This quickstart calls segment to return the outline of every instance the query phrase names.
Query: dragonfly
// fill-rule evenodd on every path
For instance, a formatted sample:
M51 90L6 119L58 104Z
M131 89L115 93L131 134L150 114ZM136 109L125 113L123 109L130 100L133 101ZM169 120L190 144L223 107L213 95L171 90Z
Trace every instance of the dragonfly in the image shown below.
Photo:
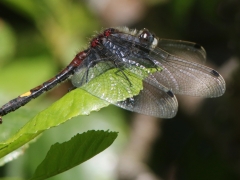
M206 60L206 53L203 47L196 43L179 40L175 40L159 38L147 29L143 29L139 31L125 27L120 27L116 28L108 28L102 31L91 40L88 48L76 54L70 64L55 76L42 84L11 100L0 108L0 120L2 123L2 116L14 111L57 85L65 80L70 79L74 88L80 88L89 83L96 77L103 76L107 72L113 69L118 69L114 78L105 79L105 83L97 84L96 88L85 88L89 93L111 103L127 110L151 116L162 118L172 118L176 115L178 108L178 103L175 94L204 97L209 98L218 97L224 94L226 87L223 77L215 70L203 65ZM127 98L117 100L112 97L120 93L113 92L99 93L97 87L103 87L109 83L114 87L121 86L129 94ZM132 88L135 82L132 82L128 72L132 74L142 82L142 88L138 94L134 94ZM122 83L124 78L127 83ZM119 91L116 87L113 91Z

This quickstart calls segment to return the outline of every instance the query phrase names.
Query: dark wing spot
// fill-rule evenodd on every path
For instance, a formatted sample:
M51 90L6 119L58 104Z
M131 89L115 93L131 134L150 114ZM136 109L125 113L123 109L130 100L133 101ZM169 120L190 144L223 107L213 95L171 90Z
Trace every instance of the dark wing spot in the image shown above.
M169 96L174 97L174 94L169 90L167 93Z
M211 72L214 76L219 77L220 76L218 72L214 70L211 71Z

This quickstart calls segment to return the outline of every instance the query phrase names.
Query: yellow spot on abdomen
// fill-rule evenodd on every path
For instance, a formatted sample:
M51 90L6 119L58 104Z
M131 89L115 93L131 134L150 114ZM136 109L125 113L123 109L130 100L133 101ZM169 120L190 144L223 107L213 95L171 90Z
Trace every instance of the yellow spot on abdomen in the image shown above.
M29 91L21 95L19 96L22 97L23 97L31 95L31 92Z

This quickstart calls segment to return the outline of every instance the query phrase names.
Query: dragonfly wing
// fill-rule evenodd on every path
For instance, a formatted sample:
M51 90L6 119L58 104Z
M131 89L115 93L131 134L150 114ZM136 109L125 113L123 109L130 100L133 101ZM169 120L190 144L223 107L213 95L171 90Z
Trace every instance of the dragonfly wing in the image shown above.
M214 70L201 64L192 61L193 57L191 58L181 58L173 55L161 49L157 48L150 52L149 56L156 65L161 67L162 71L154 73L154 77L158 80L159 83L168 88L175 94L182 94L195 96L208 97L216 97L220 96L224 93L226 88L224 80L220 74Z
M149 78L157 79L158 83L165 87L169 89L175 94L181 94L194 96L209 97L216 97L220 96L224 93L226 88L225 81L219 73L212 69L202 65L206 58L206 53L204 49L200 46L194 43L184 41L160 39L158 43L159 47L147 47L143 45L139 42L135 41L136 55L141 54L138 56L147 61L147 62L152 61L155 66L147 66L150 67L160 67L161 71L156 72ZM123 40L131 44L131 37ZM143 62L136 60L141 65L146 66Z
M148 68L136 63L136 59L130 56L128 60L133 64L121 62L121 66L118 64L117 59L112 59L111 57L107 58L104 58L99 61L95 60L93 61L97 62L94 66L89 68L85 67L81 67L80 70L75 73L72 78L72 82L75 87L80 87L88 92L93 95L108 102L116 105L128 110L140 113L157 117L166 118L170 118L175 116L177 111L178 105L176 98L171 91L159 84L154 77L151 79L148 77L152 75ZM148 62L155 66L152 62ZM87 83L83 83L86 81Z
M164 91L153 85L144 80L143 83L143 89L138 95L116 103L115 105L125 109L143 114L157 117L162 118L171 118L175 116L177 112L178 107L178 103L176 98L172 93L171 91Z
M189 61L196 62L201 64L205 63L206 59L206 52L203 47L196 43L185 41L179 40L163 39L159 39L158 43L158 47L172 55L176 56L183 59L187 59Z
M104 58L100 59L92 60L91 63L90 63L86 61L77 69L71 78L71 83L72 81L73 86L77 87L81 87L82 86L96 77L100 76L102 74L111 69L116 68L116 67L113 62L115 62L109 58Z
M116 67L118 66L110 56L109 58L103 59L92 67L88 68L83 67L77 72L72 76L72 84L76 87L80 87L88 92L93 95L107 101L107 102L114 103L125 100L127 98L135 96L142 90L142 81L144 77L147 77L148 73L138 67L134 66L128 66Z

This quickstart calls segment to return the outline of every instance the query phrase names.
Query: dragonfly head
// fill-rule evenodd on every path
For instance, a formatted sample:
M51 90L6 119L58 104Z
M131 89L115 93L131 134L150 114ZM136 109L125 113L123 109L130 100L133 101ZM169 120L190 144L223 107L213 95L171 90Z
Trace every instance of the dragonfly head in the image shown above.
M139 36L138 36L141 43L146 44L144 45L151 46L153 48L155 48L157 46L158 42L158 40L153 33L149 32L149 30L144 28L144 29L139 32Z

